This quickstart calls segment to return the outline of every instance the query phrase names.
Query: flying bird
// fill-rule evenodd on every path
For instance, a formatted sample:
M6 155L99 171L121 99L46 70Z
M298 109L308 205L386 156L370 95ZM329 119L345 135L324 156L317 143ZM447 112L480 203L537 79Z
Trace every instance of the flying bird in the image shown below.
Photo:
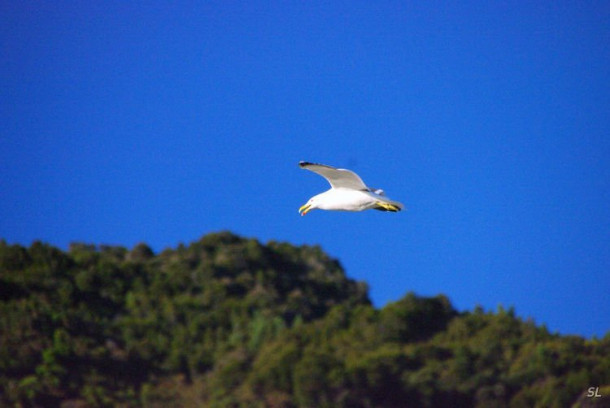
M326 165L300 161L299 164L300 167L314 172L325 178L331 184L331 189L320 194L314 196L305 204L299 208L299 213L303 216L313 209L353 211L361 211L369 209L384 211L397 212L402 210L404 206L399 202L388 199L382 190L367 187L359 176L355 173L346 169L340 169Z

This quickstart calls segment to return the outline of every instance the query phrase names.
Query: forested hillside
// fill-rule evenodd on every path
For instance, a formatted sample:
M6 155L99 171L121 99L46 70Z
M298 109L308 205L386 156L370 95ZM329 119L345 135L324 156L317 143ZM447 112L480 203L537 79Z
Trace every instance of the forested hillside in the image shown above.
M0 405L55 407L121 406L286 407L540 407L602 406L610 400L610 333L600 340L560 335L517 317L512 309L458 313L444 295L427 298L410 293L379 310L370 305L366 284L348 279L339 263L318 248L271 242L265 245L224 232L205 236L198 241L156 254L144 243L132 249L73 243L67 253L39 241L27 248L0 241ZM588 387L599 387L600 398L587 398Z

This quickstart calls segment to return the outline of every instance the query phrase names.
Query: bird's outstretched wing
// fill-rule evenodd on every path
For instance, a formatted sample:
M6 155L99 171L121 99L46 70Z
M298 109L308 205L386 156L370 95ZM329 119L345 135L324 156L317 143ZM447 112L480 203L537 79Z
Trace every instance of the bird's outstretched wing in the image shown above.
M349 170L343 169L338 169L331 166L301 161L299 164L300 167L314 172L325 178L330 184L332 188L344 188L358 190L364 190L368 191L370 190L364 183L360 177L355 173Z

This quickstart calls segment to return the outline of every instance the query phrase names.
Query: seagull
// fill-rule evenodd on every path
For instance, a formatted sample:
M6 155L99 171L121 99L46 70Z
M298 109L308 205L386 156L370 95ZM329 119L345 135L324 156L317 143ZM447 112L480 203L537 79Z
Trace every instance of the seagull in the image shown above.
M341 169L326 165L300 161L299 164L300 167L314 172L325 178L331 184L331 189L320 194L314 196L305 204L299 208L299 213L303 216L313 209L350 211L354 212L372 209L383 211L397 212L402 210L404 206L399 202L388 199L383 190L370 188L366 186L360 177L355 173L346 169Z

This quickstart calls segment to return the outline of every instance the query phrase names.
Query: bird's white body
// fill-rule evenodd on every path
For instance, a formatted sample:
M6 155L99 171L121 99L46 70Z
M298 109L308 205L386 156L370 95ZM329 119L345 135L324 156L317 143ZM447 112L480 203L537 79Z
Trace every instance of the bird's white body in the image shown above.
M315 196L315 201L319 202L317 208L325 210L360 211L376 207L375 201L379 198L374 194L369 192L340 188L334 188L336 189L331 189Z
M383 211L399 212L403 207L401 203L388 199L382 190L374 189L367 187L357 174L351 171L344 169L338 169L330 166L305 162L299 162L300 167L314 172L325 178L331 185L331 189L313 197L304 205L299 210L302 216L314 209L350 211L356 212L371 209Z

